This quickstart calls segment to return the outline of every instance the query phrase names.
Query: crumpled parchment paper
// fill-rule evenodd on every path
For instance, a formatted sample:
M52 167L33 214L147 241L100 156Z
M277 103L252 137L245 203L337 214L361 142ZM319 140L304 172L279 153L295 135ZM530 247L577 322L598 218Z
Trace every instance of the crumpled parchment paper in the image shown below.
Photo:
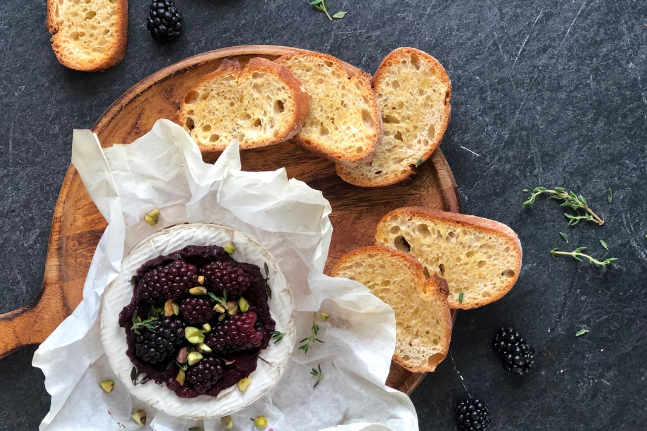
M181 127L167 120L159 120L150 132L131 144L102 149L96 136L88 130L74 130L72 160L97 208L109 223L96 249L83 290L83 301L35 352L33 364L45 373L45 385L52 398L50 411L41 424L40 430L141 430L130 418L131 413L141 407L147 411L148 423L145 428L160 431L185 431L197 425L206 431L223 430L218 418L199 421L174 418L154 410L132 396L115 376L105 356L99 333L101 297L106 287L119 273L122 259L138 243L156 231L180 223L215 223L239 230L259 241L275 258L291 287L297 307L297 341L310 335L314 311L330 314L329 321L319 323L319 337L326 343L314 343L306 355L302 350L295 350L283 377L271 391L252 405L232 415L235 430L256 430L250 419L263 414L274 431L305 430L370 431L399 430L418 431L417 416L408 396L384 386L395 345L395 320L393 310L357 282L323 275L323 270L331 240L330 205L320 192L295 179L288 179L284 169L268 172L242 172L237 141L232 142L214 165L204 163L197 146ZM152 227L144 221L144 215L155 207L161 210L160 222ZM310 370L319 365L325 377L315 389ZM107 394L100 388L99 381L115 380L114 392Z

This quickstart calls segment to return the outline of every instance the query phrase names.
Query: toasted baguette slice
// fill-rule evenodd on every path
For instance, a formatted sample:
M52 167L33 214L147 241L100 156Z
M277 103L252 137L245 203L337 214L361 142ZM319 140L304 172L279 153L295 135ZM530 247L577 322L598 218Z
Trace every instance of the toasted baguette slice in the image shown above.
M381 118L376 100L370 84L370 75L361 72L350 79L341 62L333 56L317 53L300 53L281 57L274 61L289 68L302 83L308 93L310 104L308 116L302 129L296 137L297 141L312 151L343 164L355 164L371 158L381 140L382 130Z
M379 187L397 183L413 175L415 167L428 158L439 145L449 122L450 114L451 83L447 74L439 62L428 54L412 48L399 48L390 53L382 62L373 78L373 87L382 115L384 135L381 144L372 160L353 167L337 164L337 173L345 182L364 187Z
M60 63L72 69L90 72L102 71L120 63L125 56L127 40L128 10L128 0L87 0L83 1L63 0L47 0L47 26L52 36L51 40L53 49Z
M181 103L178 122L190 135L202 150L223 151L233 139L238 139L241 149L268 146L293 137L301 128L308 111L308 97L300 83L287 68L264 58L252 58L242 71L238 61L225 59L217 70L198 81L187 93Z
M341 258L332 270L332 276L349 278L365 285L378 297L394 309L396 321L396 347L393 359L399 364L413 372L425 372L434 371L438 364L445 358L449 348L452 326L450 310L447 301L448 289L444 280L435 276L426 279L421 264L409 255L389 248L372 246L352 251Z
M426 273L441 276L447 281L449 289L449 306L455 309L469 309L479 307L497 300L506 294L514 285L519 275L522 258L522 251L520 241L514 231L502 223L478 217L429 209L413 207L405 207L393 211L385 215L378 224L375 239L375 245L392 247L408 253L417 258L425 268ZM462 303L459 297L463 291Z

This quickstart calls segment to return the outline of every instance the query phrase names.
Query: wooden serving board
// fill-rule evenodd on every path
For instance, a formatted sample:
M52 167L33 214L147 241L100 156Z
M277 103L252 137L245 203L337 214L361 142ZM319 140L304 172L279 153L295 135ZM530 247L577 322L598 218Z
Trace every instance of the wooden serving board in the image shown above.
M242 152L242 169L247 170L274 170L280 167L286 167L288 175L304 181L314 188L322 191L331 204L333 211L330 217L333 227L333 235L326 271L344 254L356 248L372 244L377 221L389 211L402 206L416 205L456 212L461 211L457 188L451 171L441 151L437 150L428 161L421 165L415 178L399 184L382 188L359 188L346 183L336 176L334 163L316 156L291 141L278 145ZM25 345L40 343L72 312L82 299L82 289L93 254L106 226L105 222L87 193L75 168L70 166L64 180L56 206L53 218L43 284L38 297L25 307L0 316L0 358ZM150 130L154 123L161 118L175 120L179 103L191 86L200 78L216 69L224 57L237 58L243 66L251 57L261 56L272 60L283 54L298 52L295 48L271 46L242 46L216 50L192 57L161 70L138 83L112 104L92 128L105 148L117 143L130 143ZM422 373L411 373L393 362L387 385L410 394L424 377ZM204 160L211 162L217 159L219 153L203 153ZM346 69L352 76L359 71L354 67L345 63Z

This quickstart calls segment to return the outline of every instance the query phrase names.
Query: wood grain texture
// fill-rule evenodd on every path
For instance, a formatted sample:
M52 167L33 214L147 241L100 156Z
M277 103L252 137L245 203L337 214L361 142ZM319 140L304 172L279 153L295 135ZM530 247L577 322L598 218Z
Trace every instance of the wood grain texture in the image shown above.
M244 151L241 155L243 170L273 170L285 166L289 177L294 177L321 191L330 202L333 210L330 219L333 226L333 236L326 271L344 254L356 248L372 244L376 225L382 216L391 210L404 206L422 206L461 213L460 201L452 173L441 151L437 150L428 161L421 166L414 178L392 186L381 188L359 188L346 183L336 176L334 163L316 156L292 141L277 145ZM84 281L96 247L107 224L87 193L76 170L71 165L63 182L53 218L43 284L38 298L23 308L0 316L0 358L27 344L40 343L71 313L81 300ZM243 66L251 57L260 56L272 60L283 54L299 52L296 48L265 46L239 46L208 52L187 59L161 70L136 84L112 104L92 128L105 148L117 143L130 143L147 132L159 118L175 120L180 102L186 92L199 78L217 69L223 58L237 58ZM412 373L393 363L387 385L410 394L424 377L425 373ZM219 156L219 152L203 153L204 161L213 162ZM352 65L343 64L351 76L359 72Z

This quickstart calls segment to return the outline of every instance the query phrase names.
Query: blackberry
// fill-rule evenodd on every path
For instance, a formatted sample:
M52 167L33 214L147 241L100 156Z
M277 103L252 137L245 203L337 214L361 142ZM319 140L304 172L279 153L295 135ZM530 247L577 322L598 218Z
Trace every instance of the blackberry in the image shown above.
M149 16L147 20L147 28L155 40L162 43L177 39L182 31L182 14L172 1L168 0L157 1L153 0L150 6Z
M212 302L208 299L194 297L190 297L183 300L180 306L180 310L184 321L190 324L203 324L208 322L212 318L215 313Z
M525 340L512 328L500 328L497 332L493 340L493 347L500 355L503 362L503 366L507 371L511 371L517 375L521 375L527 373L534 362L535 354L535 350L527 344Z
M136 336L134 344L135 350L135 355L143 361L151 364L155 364L163 361L174 353L178 346L182 344L184 340L184 332L186 325L183 321L173 317L165 316L155 324L153 331L143 328L139 329L140 334Z
M225 290L228 298L236 298L242 295L251 284L251 280L242 269L234 266L227 262L221 261L216 261L204 266L199 273L205 277L205 285L213 290L218 296L222 295L223 290Z
M206 357L193 366L188 370L186 378L188 382L190 382L193 387L193 389L199 393L205 393L213 386L215 386L217 382L221 377L223 373L223 369L221 361L213 357Z
M217 327L210 333L205 342L216 352L224 355L254 349L260 347L263 339L263 333L261 328L256 328L255 324L257 317L256 312L250 311L246 313L238 314L233 316Z
M458 431L486 430L490 423L488 408L479 400L471 397L459 403L456 408L456 422Z
M173 263L155 268L146 273L141 279L138 284L137 293L138 299L146 302L150 304L156 304L160 305L169 299L177 300L181 296L187 293L190 288L198 285L198 281L197 268L182 260L178 260Z

